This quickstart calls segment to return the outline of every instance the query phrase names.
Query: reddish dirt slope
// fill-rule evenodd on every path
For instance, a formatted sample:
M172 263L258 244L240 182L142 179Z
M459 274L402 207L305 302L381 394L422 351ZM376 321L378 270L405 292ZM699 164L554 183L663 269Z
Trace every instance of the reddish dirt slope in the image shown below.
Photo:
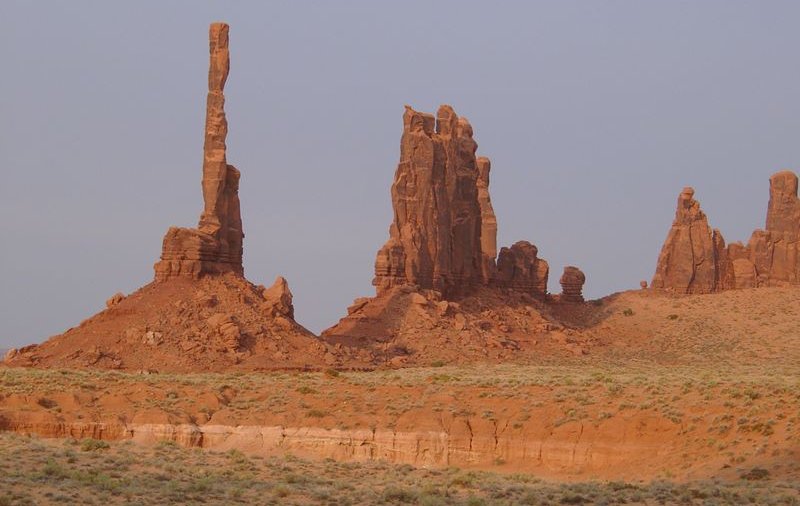
M261 294L262 289L235 275L203 277L199 280L175 278L165 282L148 284L113 306L84 321L78 326L41 344L22 348L7 364L43 367L95 368L184 372L191 371L219 371L233 369L251 370L320 367L325 365L329 347L289 317L275 314Z

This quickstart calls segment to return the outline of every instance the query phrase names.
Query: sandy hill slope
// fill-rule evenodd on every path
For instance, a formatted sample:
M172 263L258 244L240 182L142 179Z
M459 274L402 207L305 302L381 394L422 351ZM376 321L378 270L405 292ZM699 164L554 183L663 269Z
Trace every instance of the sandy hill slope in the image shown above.
M22 348L6 362L12 365L47 367L90 367L112 369L171 371L218 371L232 368L255 369L322 367L325 363L326 346L311 333L289 317L275 313L273 302L264 298L263 291L239 276L231 274L197 279L174 278L166 282L148 284L111 307L84 321L78 326L41 344Z
M800 291L796 288L760 288L701 295L671 295L660 291L642 290L623 292L582 304L543 302L516 292L484 289L455 303L438 300L434 292L418 293L397 288L388 296L358 300L339 323L323 332L323 338L329 343L394 350L394 365L426 365L436 362L452 364L481 361L531 363L549 363L560 360L599 362L647 361L663 364L725 364L800 363Z

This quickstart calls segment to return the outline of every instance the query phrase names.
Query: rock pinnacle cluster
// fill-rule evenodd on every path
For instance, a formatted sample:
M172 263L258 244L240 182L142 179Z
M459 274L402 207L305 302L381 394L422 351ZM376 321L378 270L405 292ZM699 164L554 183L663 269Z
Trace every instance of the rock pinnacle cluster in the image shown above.
M489 158L476 156L477 144L473 137L473 129L468 120L457 115L450 105L442 105L435 115L416 111L407 105L403 117L403 132L400 145L400 159L391 189L394 218L389 230L389 239L379 251L376 258L374 283L379 297L397 286L411 285L440 292L445 298L464 296L479 286L492 286L519 290L540 298L547 294L548 263L537 256L538 248L523 240L508 248L502 248L497 256L497 223L489 194L489 175L491 164Z
M770 176L770 194L765 229L754 230L747 245L737 242L727 245L719 230L711 228L707 218L698 201L694 199L694 189L687 187L679 195L676 216L660 253L651 287L681 293L711 293L730 289L772 286L786 286L800 284L800 200L798 196L798 176L790 171L782 171Z

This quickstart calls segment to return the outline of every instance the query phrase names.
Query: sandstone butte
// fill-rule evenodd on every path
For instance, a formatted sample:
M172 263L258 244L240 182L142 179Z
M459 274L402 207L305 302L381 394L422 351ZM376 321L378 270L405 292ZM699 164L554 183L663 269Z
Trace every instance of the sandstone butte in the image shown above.
M395 217L389 228L389 239L378 251L375 264L376 297L357 299L339 323L323 332L323 339L335 344L356 347L378 342L423 356L458 360L458 355L504 358L523 355L535 345L533 335L564 328L553 312L553 306L583 302L581 291L585 276L576 267L563 277L564 295L553 297L547 291L549 264L538 256L538 248L525 240L497 250L497 222L489 193L490 159L476 156L477 146L469 120L457 115L450 105L442 105L434 116L405 107L399 161L391 188L391 199ZM414 362L415 358L400 354L393 359L395 364ZM575 351L580 354L581 346L573 342ZM459 343L455 354L451 343Z
M164 236L161 258L155 265L155 280L126 297L118 292L106 302L107 308L79 325L39 345L33 345L9 352L7 364L49 367L91 367L185 372L219 370L235 367L250 369L299 368L336 362L329 347L295 321L291 292L285 279L279 277L271 288L255 285L244 279L242 263L244 237L238 194L240 172L227 162L226 141L228 127L224 109L224 88L230 69L228 24L214 22L209 29L210 56L202 181L204 206L197 229L171 227Z
M711 228L691 187L684 188L679 196L675 219L660 253L651 287L685 294L694 293L709 293L732 289L800 285L800 200L798 196L798 176L790 171L782 171L770 176L770 194L765 229L754 230L747 245L737 242L727 245L719 230Z

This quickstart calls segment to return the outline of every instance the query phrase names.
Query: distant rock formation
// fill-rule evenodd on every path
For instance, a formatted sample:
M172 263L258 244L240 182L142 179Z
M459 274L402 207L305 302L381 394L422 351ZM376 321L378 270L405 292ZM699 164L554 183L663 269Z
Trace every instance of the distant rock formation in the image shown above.
M443 104L435 116L406 107L403 119L400 160L391 189L394 220L390 227L390 238L377 254L374 283L379 296L398 286L409 285L440 292L447 298L462 296L479 286L494 286L519 290L541 298L547 294L548 263L537 257L537 247L523 241L501 251L497 259L497 223L489 193L489 176L491 164L488 158L476 156L477 144L473 138L473 130L466 118L458 117L452 107Z
M697 201L692 198L695 191L686 187L679 196L676 217L661 251L652 284L654 288L670 290L679 293L708 293L730 289L766 286L782 286L800 284L800 200L798 196L798 178L792 171L781 171L770 177L770 195L765 230L754 231L747 245L737 242L727 246L720 232L709 227L708 222Z
M695 192L693 188L687 187L682 190L678 198L676 215L660 254L655 275L651 284L653 288L668 288L680 293L709 293L718 290L719 274L720 243L724 249L724 241L719 231L711 229L705 214L701 209L698 201L693 198Z
M800 283L800 199L798 199L798 176L790 171L781 171L770 177L770 196L766 221L766 230L755 230L746 248L739 250L742 256L736 259L747 258L752 262L756 273L756 286L782 286Z
M560 299L561 302L579 303L584 302L582 291L583 284L585 283L585 275L580 269L574 266L566 266L560 279L560 283L562 287L562 293Z
M547 284L549 272L549 265L545 260L537 257L538 249L532 244L526 241L518 241L509 248L503 246L497 260L497 272L493 283L498 287L511 289L527 293L542 298L547 294Z
M155 266L155 280L130 294L116 293L106 301L106 309L85 320L75 327L40 344L25 346L6 359L6 364L17 366L124 369L133 371L192 372L224 371L233 369L256 370L335 366L340 363L339 354L349 350L328 346L295 321L292 294L285 278L278 277L272 287L256 286L243 277L242 248L243 237L238 195L239 172L226 162L226 130L223 90L229 69L228 25L216 22L210 26L210 62L202 186L205 205L197 229L171 227L164 238L161 260ZM371 364L373 356L366 352L348 360L355 364Z
M197 229L171 227L164 237L161 258L154 266L156 282L179 276L196 278L202 275L229 272L242 275L243 231L238 193L240 173L234 166L227 164L226 153L227 122L224 110L225 98L223 92L229 71L229 26L223 23L215 23L210 26L209 34L210 54L202 184L204 207Z
M395 286L414 284L424 288L434 289L449 295L481 283L483 278L481 243L481 209L478 202L476 144L473 138L472 128L466 118L459 118L450 106L440 106L436 116L418 112L407 106L403 118L404 127L401 142L400 160L391 190L395 218L390 228L390 238L378 253L375 265L375 285L379 294Z

